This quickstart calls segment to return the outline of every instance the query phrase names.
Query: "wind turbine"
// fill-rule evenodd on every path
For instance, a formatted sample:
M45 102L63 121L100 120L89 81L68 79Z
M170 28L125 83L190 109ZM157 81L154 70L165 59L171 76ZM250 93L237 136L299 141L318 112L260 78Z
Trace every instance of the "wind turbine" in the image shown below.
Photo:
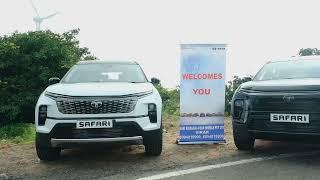
M33 19L34 23L35 21L36 27L36 31L40 31L41 29L41 24L43 21L44 20L51 18L58 14L60 12L56 12L47 16L43 17L40 16L38 11L32 0L30 0L31 5L34 10L36 15Z

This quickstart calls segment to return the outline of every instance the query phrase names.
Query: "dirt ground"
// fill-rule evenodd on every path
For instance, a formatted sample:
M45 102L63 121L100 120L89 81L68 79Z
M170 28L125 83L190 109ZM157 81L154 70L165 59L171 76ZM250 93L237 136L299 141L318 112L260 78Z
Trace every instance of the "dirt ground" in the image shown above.
M121 179L121 175L129 173L136 177L140 173L155 169L159 170L167 170L191 163L199 163L220 157L233 156L238 154L233 142L230 118L226 118L225 125L225 135L226 143L222 144L200 145L177 145L176 140L178 137L178 122L174 121L166 120L164 124L164 150L161 156L157 157L149 157L144 155L144 146L133 146L110 148L92 148L65 150L62 152L62 156L60 160L52 162L42 162L36 156L34 144L0 144L0 177L8 177L14 179L82 179L108 177L108 179Z

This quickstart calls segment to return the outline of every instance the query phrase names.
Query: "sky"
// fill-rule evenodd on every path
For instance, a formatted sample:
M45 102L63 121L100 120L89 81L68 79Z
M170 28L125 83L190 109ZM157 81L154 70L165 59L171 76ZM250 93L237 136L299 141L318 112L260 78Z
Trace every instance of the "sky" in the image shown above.
M318 22L320 15L319 7L320 2L308 0L299 1L291 0L240 0L157 0L43 0L33 0L43 17L59 10L60 13L42 24L42 29L49 29L58 33L73 29L80 28L79 38L81 46L87 46L95 56L105 60L135 60L140 63L149 78L154 77L159 78L164 86L172 88L179 84L180 66L180 44L191 43L228 43L226 70L227 81L235 75L254 75L265 63L273 58L295 56L301 48L320 48L320 26ZM23 32L35 30L35 25L32 19L35 14L28 0L0 0L0 35L9 34L15 31Z

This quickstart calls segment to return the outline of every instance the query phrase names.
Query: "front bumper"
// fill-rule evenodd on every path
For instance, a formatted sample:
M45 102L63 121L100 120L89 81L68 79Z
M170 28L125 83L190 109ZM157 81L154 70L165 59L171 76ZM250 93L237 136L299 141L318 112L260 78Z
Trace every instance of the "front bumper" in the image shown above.
M282 91L258 91L241 89L234 94L232 106L234 129L241 129L243 132L251 134L258 139L281 140L314 141L320 141L320 125L319 100L320 96L319 92L309 91L290 91L286 92ZM309 123L278 122L271 122L271 114L309 114ZM234 111L235 100L242 100L243 102L242 108L235 109L241 111L240 115ZM294 102L288 102L284 101L284 97L289 96L287 95L294 96Z
M134 122L115 122L113 128L93 129L76 129L76 123L57 123L52 129L50 133L41 133L37 132L37 140L40 145L46 147L62 147L66 148L80 145L84 145L91 144L89 145L110 144L143 144L143 139L147 138L153 131L145 131L140 127L138 123Z
M320 133L306 133L290 132L272 131L251 130L250 130L248 131L253 134L254 137L258 139L262 139L278 141L287 141L306 142L316 142L320 143Z
M51 141L51 146L54 147L68 146L72 145L87 144L97 144L116 143L135 144L142 144L143 142L143 137L141 136L136 136L132 137L126 137L108 138L101 138L83 139L58 139L52 138Z
M35 109L35 114L36 132L41 133L50 133L53 128L56 124L65 123L71 123L69 124L75 123L80 120L110 119L114 120L117 122L135 122L145 131L150 131L155 130L160 128L161 124L162 114L161 116L162 108L162 103L159 95L155 94L148 96L142 98L138 100L133 111L129 113L120 113L98 114L64 114L59 111L56 101L47 97L42 94L39 99ZM157 122L151 122L148 113L148 104L152 103L156 104L157 110ZM47 117L44 125L39 124L38 118L39 114L39 107L42 105L47 106Z
M134 116L114 117L82 117L62 118L58 118L48 117L46 120L45 125L36 127L36 131L39 133L51 133L54 129L56 127L61 125L62 124L66 124L66 126L72 126L72 127L76 125L77 121L82 120L94 120L101 119L106 120L104 119L114 120L115 124L115 125L120 124L131 123L131 122L138 126L144 131L148 131L155 130L160 128L161 120L161 119L156 123L151 123L149 118L148 115L143 115L141 116Z
M299 131L293 131L295 130L289 128L285 129L283 128L278 130L274 129L258 129L254 126L250 125L249 126L250 122L248 122L245 124L233 121L233 130L243 132L239 134L243 134L245 135L249 133L251 135L256 139L261 139L279 141L285 141L306 142L313 142L320 143L320 132L311 132L307 130L299 129Z

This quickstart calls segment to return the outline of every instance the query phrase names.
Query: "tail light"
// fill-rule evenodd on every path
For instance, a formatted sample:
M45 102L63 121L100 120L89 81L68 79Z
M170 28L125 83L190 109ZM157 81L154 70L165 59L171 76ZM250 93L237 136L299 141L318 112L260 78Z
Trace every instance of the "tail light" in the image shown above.
M148 104L148 115L151 123L157 123L157 111L156 104L150 103L152 104Z
M40 107L39 105L38 120L38 125L44 125L47 117L47 106L45 105L41 105Z

